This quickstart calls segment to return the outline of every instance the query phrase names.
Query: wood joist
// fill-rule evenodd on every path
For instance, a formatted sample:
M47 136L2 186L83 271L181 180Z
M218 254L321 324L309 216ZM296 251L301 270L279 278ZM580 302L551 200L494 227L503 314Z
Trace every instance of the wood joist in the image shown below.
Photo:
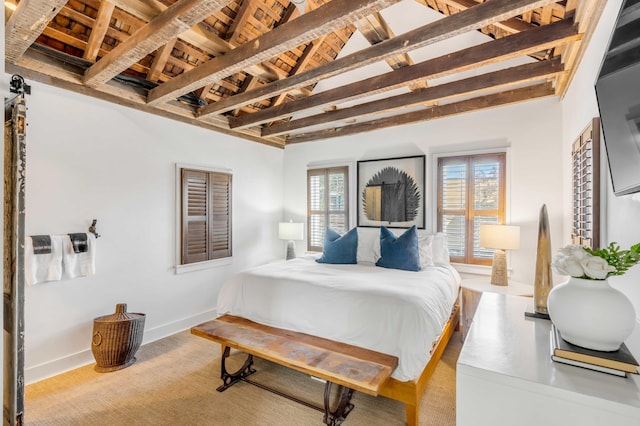
M325 139L524 101L543 96L564 95L602 11L605 0L415 0L416 7L431 9L445 16L402 34L403 28L393 29L387 18L398 11L397 0L309 0L303 14L288 0L21 0L5 24L6 70L32 79L271 146ZM484 43L418 61L412 52L474 30L489 36ZM387 63L387 71L314 93L317 82L379 62ZM340 52L356 30L371 45L346 56Z

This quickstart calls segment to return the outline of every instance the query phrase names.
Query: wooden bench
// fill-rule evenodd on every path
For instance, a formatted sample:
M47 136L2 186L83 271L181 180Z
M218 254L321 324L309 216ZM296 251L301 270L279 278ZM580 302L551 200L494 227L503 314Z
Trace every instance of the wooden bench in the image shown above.
M222 392L239 381L249 381L245 378L256 371L252 368L253 355L325 380L324 409L324 422L328 425L339 425L353 408L350 399L355 390L377 396L381 388L397 366L398 361L397 357L305 334L262 325L239 317L226 315L219 318L196 326L191 329L192 334L220 343L224 349L221 365L221 377L224 384L217 389ZM237 349L248 354L247 360L237 372L231 373L226 371L225 359L229 356L229 348ZM337 409L331 411L329 402L332 383L344 386Z

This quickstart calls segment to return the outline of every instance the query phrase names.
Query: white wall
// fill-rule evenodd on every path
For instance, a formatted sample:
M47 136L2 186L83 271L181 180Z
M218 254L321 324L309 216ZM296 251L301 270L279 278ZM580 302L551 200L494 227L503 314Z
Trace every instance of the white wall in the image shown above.
M308 164L321 164L325 162L352 162L352 182L355 182L356 164L357 160L367 160L427 154L427 186L435 182L434 167L434 154L472 151L476 150L510 148L508 152L510 197L508 209L509 223L521 226L521 250L511 251L512 280L532 283L535 271L539 211L542 204L546 204L549 214L552 241L557 247L562 237L563 199L558 187L562 174L561 113L559 101L554 97L507 107L499 108L348 137L298 144L287 147L285 151L285 183L284 188L285 216L290 215L295 219L304 219L306 212L306 172ZM433 196L434 189L430 187L427 202L427 229L432 230L434 226L435 202ZM355 194L351 194L351 211L356 212Z
M114 312L115 303L126 302L130 312L146 313L145 343L172 333L213 317L218 290L225 278L241 269L268 261L283 254L282 244L277 238L277 224L282 218L282 185L283 151L137 111L32 82L32 95L28 97L26 235L85 232L93 218L98 219L96 276L40 284L26 289L26 372L28 383L93 360L90 350L93 318ZM233 260L230 265L178 275L174 274L176 197L175 192L175 163L231 169L233 174Z
M562 103L563 121L563 156L569 159L571 143L593 117L599 116L594 87L595 82L622 0L613 0L608 2L596 30L569 90ZM604 175L604 183L602 199L604 206L603 240L601 245L617 241L624 249L640 241L640 193L617 197L613 195L608 167L605 160L600 172ZM636 266L623 276L612 279L611 283L630 297L633 303L640 323L640 266ZM571 179L570 164L566 161L564 175L565 200L567 200L565 220L566 229L570 229L570 192ZM563 242L568 242L568 234ZM602 153L607 153L602 146Z

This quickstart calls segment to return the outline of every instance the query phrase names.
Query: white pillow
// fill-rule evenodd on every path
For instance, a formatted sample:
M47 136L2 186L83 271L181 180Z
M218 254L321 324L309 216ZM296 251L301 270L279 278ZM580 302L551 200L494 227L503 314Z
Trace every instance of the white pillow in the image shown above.
M433 255L432 243L434 235L429 234L422 234L418 233L418 240L420 260L421 268L424 269L425 267L434 266Z
M449 265L450 261L447 243L446 236L443 232L439 232L434 235L432 243L433 261L434 265Z
M364 262L375 263L380 257L380 228L374 228L358 227L357 230L358 234L357 255L357 263Z

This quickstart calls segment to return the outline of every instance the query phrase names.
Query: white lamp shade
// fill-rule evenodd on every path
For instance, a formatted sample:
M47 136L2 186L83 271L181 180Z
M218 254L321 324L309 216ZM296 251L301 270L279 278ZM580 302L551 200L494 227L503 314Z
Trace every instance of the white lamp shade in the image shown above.
M304 224L302 223L285 222L283 223L279 223L279 239L286 240L303 240Z
M498 225L486 224L480 226L480 246L486 248L500 249L507 250L519 249L520 245L520 227L511 225Z

